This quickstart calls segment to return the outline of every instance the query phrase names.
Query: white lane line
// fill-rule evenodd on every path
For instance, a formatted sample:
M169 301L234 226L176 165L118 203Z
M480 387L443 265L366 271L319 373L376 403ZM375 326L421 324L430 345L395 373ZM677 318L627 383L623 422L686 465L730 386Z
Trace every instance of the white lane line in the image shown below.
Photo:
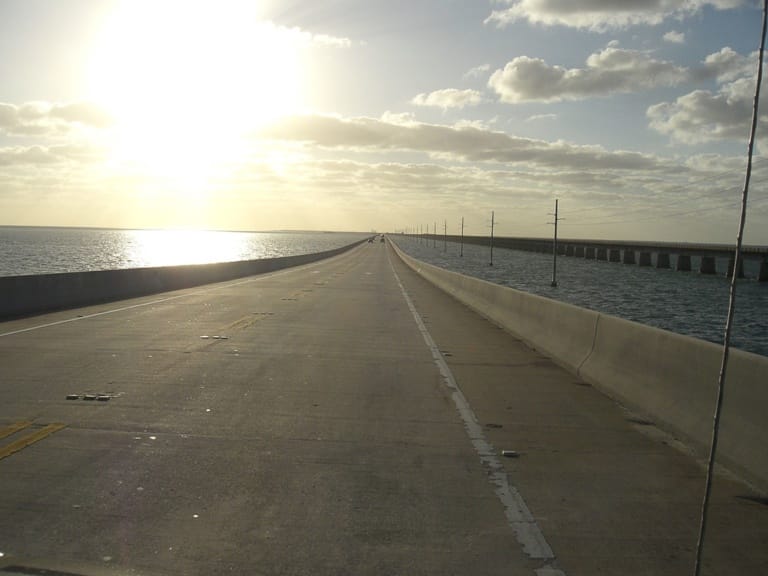
M197 295L223 288L235 286L259 280L268 277L272 277L298 270L298 268L287 268L285 269L267 273L242 280L223 284L210 285L206 288L173 296L167 297L132 305L81 316L44 324L29 327L4 333L0 333L0 337L3 337L36 330L55 326L72 322L84 320L100 316L152 305L190 296Z
M492 444L487 441L482 428L469 404L458 385L442 354L427 329L395 270L390 258L390 266L407 304L442 376L446 387L450 389L450 395L464 423L466 431L481 461L491 472L489 478L494 487L494 491L504 507L506 517L524 551L530 558L544 560L550 562L555 560L555 556L536 521L519 492L510 482ZM566 576L564 572L548 564L535 570L536 576Z

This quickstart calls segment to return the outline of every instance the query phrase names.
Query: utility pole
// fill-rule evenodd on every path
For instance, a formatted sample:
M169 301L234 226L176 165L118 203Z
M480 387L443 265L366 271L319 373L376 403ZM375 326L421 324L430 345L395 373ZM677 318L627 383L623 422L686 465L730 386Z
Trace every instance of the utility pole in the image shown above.
M444 252L447 252L447 220L444 220Z
M553 287L557 287L558 285L556 274L557 272L557 238L558 222L560 219L558 215L558 198L555 201L555 210L554 214L549 214L554 216L554 222L550 222L549 224L554 224L553 256L553 273L551 285Z
M491 224L490 247L490 259L489 266L493 266L493 250L494 230L495 216L494 211L492 211Z
M433 248L437 247L436 246L436 221L434 222L433 241Z
M463 257L463 247L464 227L464 217L462 217L461 224L461 232L460 253L460 257Z

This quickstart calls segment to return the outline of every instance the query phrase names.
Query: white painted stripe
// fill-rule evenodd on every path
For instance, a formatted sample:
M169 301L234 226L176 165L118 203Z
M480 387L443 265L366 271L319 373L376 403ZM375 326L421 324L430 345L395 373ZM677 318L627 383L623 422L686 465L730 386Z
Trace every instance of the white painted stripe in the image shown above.
M482 428L469 404L458 385L442 354L431 336L402 283L390 260L390 266L407 304L442 376L445 386L450 389L450 395L462 419L469 437L483 464L491 471L489 478L494 487L494 491L504 507L506 517L524 551L531 558L554 562L555 556L536 521L518 490L510 482L492 444L487 441ZM548 564L535 570L536 576L566 576L565 573Z

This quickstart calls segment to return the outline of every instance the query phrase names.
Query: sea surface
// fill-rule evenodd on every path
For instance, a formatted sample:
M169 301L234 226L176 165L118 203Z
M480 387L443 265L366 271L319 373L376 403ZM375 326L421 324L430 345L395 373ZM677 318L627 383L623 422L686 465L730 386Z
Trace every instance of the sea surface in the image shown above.
M0 226L0 276L9 276L194 264L269 258L319 252L344 246L370 235L362 233L325 232L246 232L159 230L127 230L83 228L13 227Z
M717 263L723 275L702 275L697 272L686 272L561 256L557 260L557 288L552 287L553 255L497 248L493 249L493 266L489 266L490 252L488 247L464 244L461 258L461 244L393 235L392 239L407 253L420 260L460 273L633 321L721 344L724 337L729 295L729 279L724 276L727 262ZM758 283L754 278L737 281L735 312L731 343L736 348L768 356L768 282ZM745 261L745 274L755 276L749 262Z

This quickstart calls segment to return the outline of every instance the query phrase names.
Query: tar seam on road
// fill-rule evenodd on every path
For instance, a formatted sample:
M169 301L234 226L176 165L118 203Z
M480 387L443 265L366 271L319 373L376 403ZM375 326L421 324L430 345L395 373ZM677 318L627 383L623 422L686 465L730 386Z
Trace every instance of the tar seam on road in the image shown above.
M517 489L511 485L493 446L486 440L483 430L457 383L451 371L431 336L403 285L390 259L390 266L404 298L443 378L445 386L450 389L451 397L463 421L467 433L481 461L490 471L489 480L494 486L494 491L504 507L506 517L525 553L531 558L551 562L555 560L555 556L536 521ZM536 576L566 576L564 572L548 564L535 570Z
M0 337L8 336L77 321L85 320L91 318L114 313L152 305L207 292L219 288L235 286L262 279L262 278L271 277L298 270L294 267L286 269L268 273L229 283L222 286L220 283L212 287L150 301L91 314L30 327L4 333L0 333Z

